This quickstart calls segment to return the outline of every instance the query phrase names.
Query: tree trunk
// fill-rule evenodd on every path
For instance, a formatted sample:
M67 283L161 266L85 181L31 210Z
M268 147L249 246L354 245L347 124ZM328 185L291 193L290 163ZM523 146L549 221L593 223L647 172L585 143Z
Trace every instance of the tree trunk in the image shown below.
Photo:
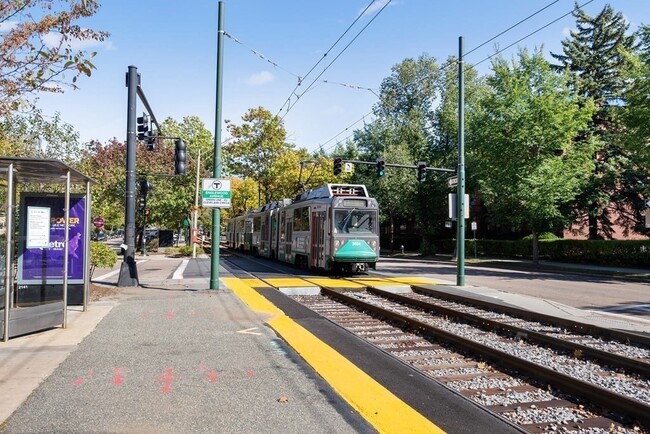
M532 231L533 244L532 242L533 252L533 264L538 266L539 262L539 233L535 230Z
M598 220L597 216L592 214L592 212L596 209L596 205L594 205L593 208L589 214L588 219L588 239L593 240L599 239L600 238L598 232Z

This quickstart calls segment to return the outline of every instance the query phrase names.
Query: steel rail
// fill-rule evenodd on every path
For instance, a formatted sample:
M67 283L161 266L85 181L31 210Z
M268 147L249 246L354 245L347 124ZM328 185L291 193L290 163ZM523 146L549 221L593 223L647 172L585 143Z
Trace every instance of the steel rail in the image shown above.
M587 356L599 362L623 368L641 375L650 377L650 363L601 350L581 344L556 338L543 333L530 330L517 326L506 324L495 320L484 318L474 314L463 312L421 300L417 300L410 297L385 291L378 288L369 287L368 291L403 304L421 309L433 311L450 317L457 318L470 324L486 329L506 332L514 336L525 339L531 342L545 345L557 349L572 352L580 351L582 355Z
M650 406L642 402L611 391L602 387L583 381L501 351L422 322L363 301L327 287L322 287L322 292L333 298L358 307L401 324L407 328L427 334L461 347L493 361L501 367L514 369L534 379L541 381L566 392L583 398L603 408L629 417L646 426L650 426Z
M485 308L493 311L518 316L522 318L534 321L543 322L563 327L572 331L605 338L613 339L617 339L623 342L633 343L643 345L650 346L650 336L627 332L619 330L615 330L575 321L535 312L512 306L507 306L489 301L466 297L417 285L411 285L413 291L423 294L432 296L450 301L473 305L479 307Z

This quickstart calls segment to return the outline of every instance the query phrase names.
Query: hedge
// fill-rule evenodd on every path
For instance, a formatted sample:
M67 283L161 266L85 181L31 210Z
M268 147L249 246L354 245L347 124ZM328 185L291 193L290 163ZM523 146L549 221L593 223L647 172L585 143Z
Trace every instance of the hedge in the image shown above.
M573 240L560 239L556 240L539 240L539 258L543 260L573 263L580 263L598 265L650 268L650 240ZM466 257L475 252L475 244L478 256L532 259L532 240L466 240L465 249ZM455 245L455 240L438 240L434 242L438 253L453 253Z

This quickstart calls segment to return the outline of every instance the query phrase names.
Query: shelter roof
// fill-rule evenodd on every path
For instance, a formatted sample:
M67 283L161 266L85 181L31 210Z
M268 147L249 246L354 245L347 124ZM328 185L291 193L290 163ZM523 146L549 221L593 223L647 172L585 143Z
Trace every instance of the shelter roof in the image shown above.
M91 178L72 168L59 160L51 159L41 159L18 157L8 157L4 156L0 158L0 172L6 173L10 164L14 165L15 178L17 182L61 183L65 183L67 171L70 171L71 183L77 183L94 182Z

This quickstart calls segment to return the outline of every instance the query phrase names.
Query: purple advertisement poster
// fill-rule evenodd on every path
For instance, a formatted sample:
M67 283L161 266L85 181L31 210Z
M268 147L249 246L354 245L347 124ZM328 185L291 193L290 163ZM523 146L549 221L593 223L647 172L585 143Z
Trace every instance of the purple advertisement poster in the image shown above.
M63 195L43 195L24 193L21 198L20 238L18 264L18 284L50 284L63 282L63 276L65 221L64 208L65 201ZM85 226L85 198L79 195L72 195L70 199L68 254L68 282L72 284L77 283L83 283L84 276Z

